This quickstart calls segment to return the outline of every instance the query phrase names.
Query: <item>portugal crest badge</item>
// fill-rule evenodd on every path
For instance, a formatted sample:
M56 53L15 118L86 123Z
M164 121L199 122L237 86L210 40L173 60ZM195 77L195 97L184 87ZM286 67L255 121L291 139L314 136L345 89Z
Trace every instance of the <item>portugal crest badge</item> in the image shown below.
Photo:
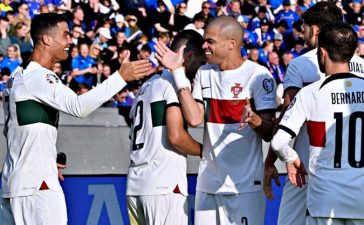
M233 98L238 98L238 95L242 92L243 88L240 83L235 83L235 85L231 87L231 91L233 94Z

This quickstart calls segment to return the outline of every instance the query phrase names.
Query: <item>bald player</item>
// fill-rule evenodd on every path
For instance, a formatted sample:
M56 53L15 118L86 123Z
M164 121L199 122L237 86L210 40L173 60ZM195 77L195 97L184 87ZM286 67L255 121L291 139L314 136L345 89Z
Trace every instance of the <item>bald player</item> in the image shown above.
M195 206L195 225L234 224L247 224L262 225L264 221L265 198L262 189L263 162L262 155L262 139L267 141L271 140L273 125L272 120L276 108L275 99L276 88L274 80L266 68L241 57L240 50L242 43L243 32L239 24L233 17L222 16L216 18L209 23L205 29L203 46L208 64L201 66L197 72L192 93L189 87L189 83L182 66L183 58L181 51L174 53L162 44L157 45L157 58L172 71L179 93L179 99L184 117L190 126L196 127L205 122L202 157L199 168Z

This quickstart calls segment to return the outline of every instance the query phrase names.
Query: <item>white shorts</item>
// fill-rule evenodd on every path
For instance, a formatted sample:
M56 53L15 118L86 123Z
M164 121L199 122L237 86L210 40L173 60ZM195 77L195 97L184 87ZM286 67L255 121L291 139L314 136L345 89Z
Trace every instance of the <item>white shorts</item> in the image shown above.
M305 221L307 208L307 202L306 198L307 194L307 184L302 187L303 188L298 188L291 184L287 177L283 192L282 197L280 205L278 218L277 225L305 225Z
M0 221L0 225L59 225L67 225L67 213L65 199L63 192L58 192L48 189L50 190L43 190L37 191L34 195L21 197L5 198L2 199L2 204L1 208L2 220Z
M127 196L127 205L130 223L132 225L188 225L188 210L187 197L181 194L171 193L171 194L151 196Z
M228 225L232 224L247 225L264 225L265 201L265 197L262 191L256 192L228 195L209 194L202 192L197 192L195 200L195 225Z
M315 217L307 216L306 219L306 225L364 225L364 219L340 219L321 217Z

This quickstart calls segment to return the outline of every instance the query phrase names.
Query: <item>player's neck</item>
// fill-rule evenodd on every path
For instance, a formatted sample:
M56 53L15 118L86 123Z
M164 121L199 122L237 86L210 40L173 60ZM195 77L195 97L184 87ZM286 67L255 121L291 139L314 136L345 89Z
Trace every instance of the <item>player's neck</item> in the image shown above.
M340 73L348 73L350 72L349 68L349 64L347 63L337 63L331 62L326 64L325 71L326 76L327 76Z
M45 51L44 51L39 48L35 48L30 58L30 61L34 61L41 65L41 66L50 70L52 70L55 62L53 58Z
M223 62L219 64L219 69L222 71L229 70L233 70L239 68L245 60L240 56L238 58L237 56L235 60L235 57L228 58Z

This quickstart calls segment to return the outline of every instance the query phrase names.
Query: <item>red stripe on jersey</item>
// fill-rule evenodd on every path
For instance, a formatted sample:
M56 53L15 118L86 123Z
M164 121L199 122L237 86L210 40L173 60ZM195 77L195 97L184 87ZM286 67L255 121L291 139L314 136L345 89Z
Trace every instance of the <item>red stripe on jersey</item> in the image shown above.
M307 124L307 128L309 137L310 145L316 147L325 147L326 137L326 133L325 122L313 121L308 121Z
M244 100L229 100L211 99L210 102L210 110L208 122L214 123L225 124L240 123L244 105Z

